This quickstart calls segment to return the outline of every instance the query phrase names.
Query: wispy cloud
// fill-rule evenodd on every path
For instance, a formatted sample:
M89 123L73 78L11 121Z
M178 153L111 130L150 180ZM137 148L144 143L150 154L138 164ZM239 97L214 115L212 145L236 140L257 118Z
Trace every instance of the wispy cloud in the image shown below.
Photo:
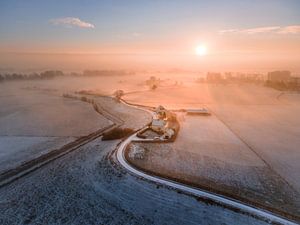
M247 34L254 34L265 33L276 32L281 28L278 26L270 26L268 27L262 27L247 29L240 31L241 32Z
M273 26L259 27L247 29L233 29L221 30L220 29L219 34L247 34L251 35L258 34L266 33L281 34L300 34L300 25L295 25L291 26L283 26L285 27L277 26Z
M95 28L95 26L93 24L83 21L78 18L72 17L66 17L64 18L58 18L49 20L50 23L54 25L61 25L67 27L72 27L89 28Z
M134 39L138 39L143 36L143 34L138 32L134 32L130 33L116 34L113 36L119 39L128 39L126 40Z
M300 25L295 25L293 26L287 26L283 28L279 31L279 33L284 34L299 34L300 32Z
M131 36L138 37L142 36L142 34L138 32L135 32L131 34L133 35Z
M237 29L227 29L223 30L221 30L220 29L219 34L226 34L237 33L240 31Z

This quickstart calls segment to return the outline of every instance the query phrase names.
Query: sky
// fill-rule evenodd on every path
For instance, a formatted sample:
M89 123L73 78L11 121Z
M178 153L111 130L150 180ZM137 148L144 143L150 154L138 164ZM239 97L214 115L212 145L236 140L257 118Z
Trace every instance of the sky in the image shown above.
M300 71L300 0L212 0L208 1L194 0L53 0L2 0L0 4L0 69L11 68L34 69L57 68L72 70L83 69L87 67L95 69L108 68L149 68L153 69L168 68L181 68L193 70L254 70L289 69L293 71ZM195 54L196 46L204 46L207 54L199 56Z

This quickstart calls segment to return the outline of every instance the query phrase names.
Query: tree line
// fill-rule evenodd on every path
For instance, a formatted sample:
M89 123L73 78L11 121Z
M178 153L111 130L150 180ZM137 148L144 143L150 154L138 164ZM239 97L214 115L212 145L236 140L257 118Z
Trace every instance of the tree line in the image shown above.
M4 74L0 74L0 82L6 81L21 80L31 80L48 79L52 79L56 77L62 76L65 74L61 71L57 70L49 70L40 73L36 73L26 74L18 73Z
M50 79L61 76L65 75L63 71L57 70L49 70L39 73L32 73L28 74L18 73L14 73L0 74L0 82L6 81L19 80L31 80L46 79ZM127 75L131 75L135 73L126 71L118 70L85 70L81 73L79 73L73 72L67 75L73 77L86 77L105 76L110 76Z

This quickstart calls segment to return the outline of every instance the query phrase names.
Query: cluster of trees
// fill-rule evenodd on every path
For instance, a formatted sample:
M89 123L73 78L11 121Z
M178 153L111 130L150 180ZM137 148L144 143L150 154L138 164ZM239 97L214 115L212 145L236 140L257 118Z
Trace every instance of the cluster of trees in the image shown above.
M32 73L28 74L16 73L4 74L0 74L0 82L4 81L17 80L26 80L47 79L51 79L56 77L65 75L62 71L56 70L50 70L39 73ZM127 75L131 75L134 73L132 72L120 70L86 70L82 72L84 73L79 73L73 72L68 75L70 76L77 77L86 76L84 77L104 76L110 76Z
M130 128L123 128L117 127L110 131L104 133L102 137L103 142L104 141L109 140L114 140L119 139L130 136L130 135L134 133L134 130Z
M0 82L4 81L21 80L27 80L46 79L51 79L59 76L63 76L65 74L61 71L57 70L48 70L50 71L46 71L39 73L23 74L19 73L5 74L0 74Z
M116 90L113 95L114 95L116 100L119 102L121 98L125 93L123 90Z
M151 76L147 81L146 79L146 85L148 85L151 91L152 90L156 90L160 84L161 82L160 78L156 78L155 76Z

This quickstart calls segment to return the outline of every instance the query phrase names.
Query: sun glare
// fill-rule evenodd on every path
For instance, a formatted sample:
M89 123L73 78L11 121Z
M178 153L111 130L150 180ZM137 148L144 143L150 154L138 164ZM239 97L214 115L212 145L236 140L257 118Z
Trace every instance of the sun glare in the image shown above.
M195 49L195 51L196 55L201 56L205 56L207 53L207 49L205 45L198 45Z

